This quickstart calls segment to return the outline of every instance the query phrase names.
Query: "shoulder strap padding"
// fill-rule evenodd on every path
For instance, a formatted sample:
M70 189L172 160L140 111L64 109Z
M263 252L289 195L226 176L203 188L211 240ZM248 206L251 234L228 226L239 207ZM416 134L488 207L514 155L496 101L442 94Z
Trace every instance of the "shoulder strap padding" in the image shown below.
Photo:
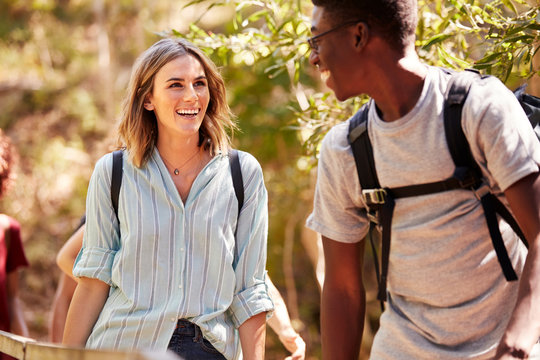
M123 150L117 150L113 152L113 164L112 168L111 189L111 200L114 211L119 224L118 211L119 193L122 181L123 167Z
M349 120L349 129L348 138L353 154L356 163L356 167L360 183L363 190L370 189L380 188L378 177L376 171L373 155L373 149L368 134L368 124L369 102L361 107L357 113Z
M242 174L238 151L232 148L229 152L229 159L233 185L236 197L238 201L238 213L239 215L244 203L244 187Z
M515 95L530 121L537 134L540 134L538 131L540 128L540 98L529 94L526 94L525 91L527 84L525 83L519 87L514 91L514 95Z
M453 74L450 79L445 97L444 112L444 120L445 134L449 150L456 167L465 167L475 171L479 177L480 175L478 166L472 155L469 144L462 129L462 111L471 86L473 82L480 78L479 73L472 71L461 71Z

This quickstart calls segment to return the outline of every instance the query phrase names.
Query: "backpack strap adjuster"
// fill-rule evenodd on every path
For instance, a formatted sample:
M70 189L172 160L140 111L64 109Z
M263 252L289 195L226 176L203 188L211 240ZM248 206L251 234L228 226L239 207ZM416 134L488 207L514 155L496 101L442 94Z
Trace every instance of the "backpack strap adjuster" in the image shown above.
M463 189L473 189L477 188L481 181L478 176L476 176L474 171L468 167L457 166L452 177L457 180L458 184Z
M387 192L385 189L381 188L376 188L378 189L368 189L362 190L362 198L365 204L369 207L373 205L381 205L385 203L386 202Z
M490 193L490 190L488 185L487 184L483 184L478 188L473 190L474 193L476 198L481 201L484 196Z

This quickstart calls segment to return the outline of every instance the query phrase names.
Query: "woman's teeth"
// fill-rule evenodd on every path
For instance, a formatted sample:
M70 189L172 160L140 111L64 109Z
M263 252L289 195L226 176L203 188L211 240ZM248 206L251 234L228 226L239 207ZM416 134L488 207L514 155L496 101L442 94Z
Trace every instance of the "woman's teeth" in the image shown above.
M199 111L197 110L180 110L176 112L178 113L177 114L181 116L190 116L197 115Z

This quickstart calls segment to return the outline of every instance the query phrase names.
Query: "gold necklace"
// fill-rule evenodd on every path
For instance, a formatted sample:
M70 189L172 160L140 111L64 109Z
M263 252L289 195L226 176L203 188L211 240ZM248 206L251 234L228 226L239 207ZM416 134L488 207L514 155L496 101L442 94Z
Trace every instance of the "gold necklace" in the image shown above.
M176 167L166 160L165 157L162 157L162 158L165 162L167 164L171 167L174 168L174 172L173 170L174 175L179 175L181 169L186 165L199 153L200 153L200 149L198 146L197 149L194 154L190 156L191 157L180 166Z

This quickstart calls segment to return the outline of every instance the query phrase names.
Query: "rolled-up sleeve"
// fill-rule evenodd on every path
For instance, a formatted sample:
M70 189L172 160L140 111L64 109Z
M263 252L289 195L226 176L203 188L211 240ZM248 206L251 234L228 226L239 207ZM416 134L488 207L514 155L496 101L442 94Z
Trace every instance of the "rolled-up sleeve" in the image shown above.
M247 289L235 295L230 309L233 316L232 317L236 327L238 327L248 319L262 312L268 312L267 318L271 316L271 312L274 308L273 303L268 295L266 284L258 284Z
M239 216L236 239L238 255L235 265L236 289L229 311L236 327L238 327L249 318L263 312L268 312L267 317L271 314L274 307L265 285L268 225L268 212L267 193L264 183L262 171L257 161L249 154L243 153L241 158L246 200Z
M112 286L111 275L115 255L120 246L119 237L118 222L111 203L110 192L112 165L112 158L111 154L107 154L97 162L89 184L86 206L86 224L82 247L74 264L73 273L75 277L86 277L98 279Z

